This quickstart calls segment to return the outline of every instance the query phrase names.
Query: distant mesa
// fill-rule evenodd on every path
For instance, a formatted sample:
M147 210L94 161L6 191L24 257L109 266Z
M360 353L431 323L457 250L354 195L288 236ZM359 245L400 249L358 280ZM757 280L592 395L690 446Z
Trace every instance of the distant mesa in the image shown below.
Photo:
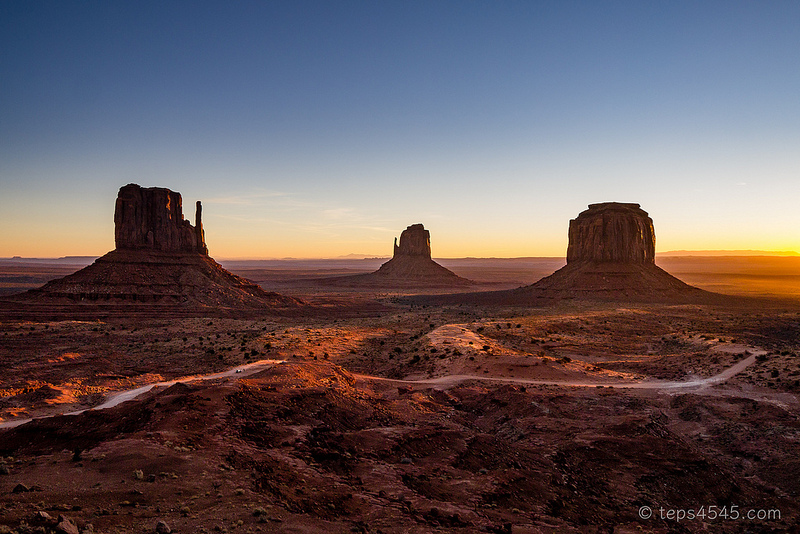
M119 304L148 304L177 305L182 308L215 312L225 309L241 309L260 310L297 307L299 300L263 290L257 285L224 269L209 256L202 224L202 207L199 200L196 205L195 226L183 218L181 194L165 188L144 188L133 183L119 189L114 215L116 248L80 271L20 295L23 300Z
M401 233L399 241L395 237L393 257L373 273L362 274L328 279L323 283L334 285L355 287L360 286L378 286L388 288L469 286L474 283L470 280L461 277L434 261L431 256L430 232L424 228L423 224L414 224L409 226Z
M395 237L393 257L404 256L420 256L431 259L430 236L430 232L424 228L424 224L414 224L409 226L401 233L399 246Z

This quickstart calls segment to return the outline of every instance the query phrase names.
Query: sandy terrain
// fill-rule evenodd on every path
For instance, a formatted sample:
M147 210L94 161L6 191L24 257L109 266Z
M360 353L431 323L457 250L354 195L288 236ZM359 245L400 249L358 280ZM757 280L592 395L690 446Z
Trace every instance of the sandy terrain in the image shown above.
M174 532L517 532L798 532L800 459L800 307L791 300L724 306L566 302L538 308L403 305L385 293L302 286L288 271L269 275L293 295L313 303L306 315L251 317L109 316L76 320L63 310L25 318L18 309L0 319L0 416L7 422L81 411L111 403L113 407L39 419L0 432L0 532L48 532L71 520L79 532L155 532L158 521L166 521ZM487 274L461 272L442 262L460 275L489 282L496 269L506 268L500 283L530 275L502 266L487 266ZM678 519L677 511L697 510L725 507L727 517ZM731 517L732 509L755 512L753 517ZM639 515L646 506L653 516Z

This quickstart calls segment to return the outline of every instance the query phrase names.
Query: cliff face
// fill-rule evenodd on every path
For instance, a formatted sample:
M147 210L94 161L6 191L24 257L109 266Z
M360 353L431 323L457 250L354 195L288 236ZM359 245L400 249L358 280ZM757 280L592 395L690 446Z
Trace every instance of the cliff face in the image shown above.
M575 219L570 221L569 230L569 241L567 256L567 263L588 261L593 262L611 262L649 264L655 264L655 234L652 220L644 210L640 209L639 204L610 202L608 203L592 204Z
M393 257L404 256L419 256L431 259L430 232L424 229L423 224L415 224L407 227L401 234L399 244L395 241Z
M208 254L202 226L202 208L199 200L196 205L195 226L184 220L181 194L165 188L143 188L135 184L129 184L119 189L115 210L115 241L117 250L131 250L142 249L166 252Z

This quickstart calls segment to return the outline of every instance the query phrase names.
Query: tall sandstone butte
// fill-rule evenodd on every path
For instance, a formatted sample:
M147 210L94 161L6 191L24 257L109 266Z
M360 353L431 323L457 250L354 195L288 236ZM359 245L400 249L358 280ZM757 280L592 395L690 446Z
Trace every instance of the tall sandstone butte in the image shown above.
M165 188L143 188L136 184L129 184L120 188L115 207L115 242L117 250L128 250L145 249L166 252L208 254L202 223L202 207L199 200L196 204L195 226L183 218L181 194Z
M666 301L684 301L705 297L706 293L686 284L655 265L655 235L652 218L635 203L608 202L591 205L575 219L570 221L567 255L567 265L532 285L519 289L530 296L545 298L581 298L609 300Z
M392 258L383 264L376 272L334 278L325 282L332 285L354 287L368 286L387 288L407 288L446 287L472 285L472 281L461 277L434 261L431 255L430 232L420 223L408 226L401 234L399 240L395 238Z
M101 303L105 306L118 305L128 313L136 306L144 306L145 313L151 313L157 303L164 310L177 310L181 313L239 313L243 310L261 312L279 308L292 308L301 304L299 300L263 290L260 286L227 271L208 255L202 224L201 202L197 201L195 226L183 218L181 194L165 188L143 188L135 184L129 184L120 188L115 206L115 249L79 271L21 295L23 299L53 302Z
M569 228L569 243L567 251L567 263L586 261L597 262L613 262L651 264L655 264L655 234L652 220L639 204L608 202L589 205L589 209L581 212L577 218L570 221Z
M431 259L430 232L424 228L424 224L414 224L407 227L400 235L399 246L396 237L395 240L393 257L402 256L420 256L426 258Z

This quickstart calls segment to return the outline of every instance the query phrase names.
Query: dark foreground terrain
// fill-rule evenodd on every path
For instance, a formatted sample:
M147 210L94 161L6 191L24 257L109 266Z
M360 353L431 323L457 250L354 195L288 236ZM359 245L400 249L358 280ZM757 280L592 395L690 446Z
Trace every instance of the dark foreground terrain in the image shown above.
M38 419L0 432L0 532L156 532L160 520L174 532L502 532L800 532L800 307L795 299L734 301L729 305L683 305L565 302L539 308L452 306L426 307L397 304L392 293L313 286L319 272L306 272L302 283L287 269L264 269L262 286L312 303L306 316L189 317L143 315L69 318L68 309L26 318L8 311L0 323L0 415L6 422L96 407L112 393L184 376L180 384L158 387L135 400L109 409ZM740 285L740 294L776 294L792 296L786 276ZM530 283L528 270L516 272L501 263L484 266L502 282ZM184 378L237 368L246 371L208 381ZM459 275L490 284L493 275L461 271ZM247 369L244 365L268 359L285 362ZM713 280L720 286L730 282L729 273ZM344 302L348 314L329 313Z

